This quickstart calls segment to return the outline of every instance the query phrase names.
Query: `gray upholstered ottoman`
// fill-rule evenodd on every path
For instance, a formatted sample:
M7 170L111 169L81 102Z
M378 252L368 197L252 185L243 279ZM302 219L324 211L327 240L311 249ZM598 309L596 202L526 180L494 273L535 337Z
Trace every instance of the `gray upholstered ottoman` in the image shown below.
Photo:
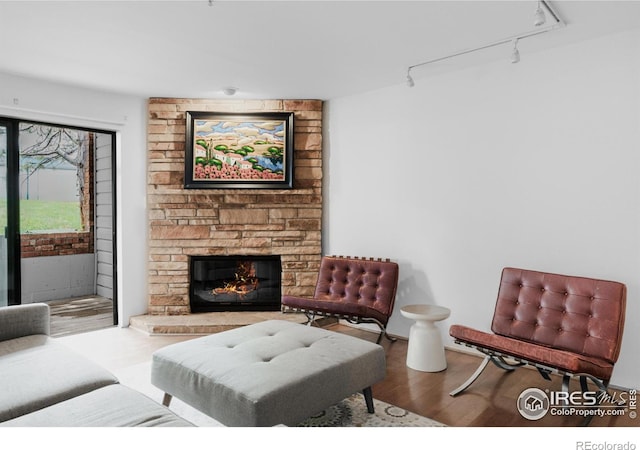
M153 356L151 382L165 392L165 405L174 396L228 426L271 426L279 424L294 425L351 395L362 390L365 394L369 411L374 412L370 386L384 378L386 371L385 353L382 347L371 342L319 328L314 328L287 321L271 320L168 346L155 352Z

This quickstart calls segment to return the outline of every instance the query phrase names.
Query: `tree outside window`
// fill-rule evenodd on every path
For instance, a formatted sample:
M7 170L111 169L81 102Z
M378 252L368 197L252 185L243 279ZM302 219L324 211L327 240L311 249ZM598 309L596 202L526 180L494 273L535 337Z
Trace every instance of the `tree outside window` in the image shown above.
M20 224L21 233L35 233L83 231L88 228L89 215L87 179L86 171L92 136L90 132L31 123L22 123L20 129Z

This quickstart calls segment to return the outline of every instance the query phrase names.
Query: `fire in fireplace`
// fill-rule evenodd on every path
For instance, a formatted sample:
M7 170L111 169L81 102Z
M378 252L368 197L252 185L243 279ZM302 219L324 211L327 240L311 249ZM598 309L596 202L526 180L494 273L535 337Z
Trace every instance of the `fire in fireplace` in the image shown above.
M253 256L241 255L231 256L190 256L190 306L192 312L229 311L275 311L280 309L281 289L281 260L279 255L257 255Z

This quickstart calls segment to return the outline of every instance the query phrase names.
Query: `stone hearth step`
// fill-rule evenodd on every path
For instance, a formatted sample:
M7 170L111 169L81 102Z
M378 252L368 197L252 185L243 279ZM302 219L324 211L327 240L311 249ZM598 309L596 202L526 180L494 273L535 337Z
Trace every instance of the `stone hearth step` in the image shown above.
M307 320L306 315L299 313L283 313L279 311L273 312L221 312L199 313L183 315L143 315L135 316L130 319L130 326L149 335L168 334L212 334L268 320L285 320L304 324ZM325 326L337 320L329 318L321 318L315 321L318 326Z

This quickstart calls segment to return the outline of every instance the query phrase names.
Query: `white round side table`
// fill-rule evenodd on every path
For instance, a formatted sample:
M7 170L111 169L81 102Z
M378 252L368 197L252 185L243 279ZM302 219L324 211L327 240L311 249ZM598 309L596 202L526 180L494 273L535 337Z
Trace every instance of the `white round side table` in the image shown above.
M441 335L434 322L443 320L449 317L451 311L447 308L435 305L419 304L414 305L408 305L401 308L401 313L404 317L417 321L410 329L406 364L409 367L416 370L428 372L438 372L446 369L447 365Z

